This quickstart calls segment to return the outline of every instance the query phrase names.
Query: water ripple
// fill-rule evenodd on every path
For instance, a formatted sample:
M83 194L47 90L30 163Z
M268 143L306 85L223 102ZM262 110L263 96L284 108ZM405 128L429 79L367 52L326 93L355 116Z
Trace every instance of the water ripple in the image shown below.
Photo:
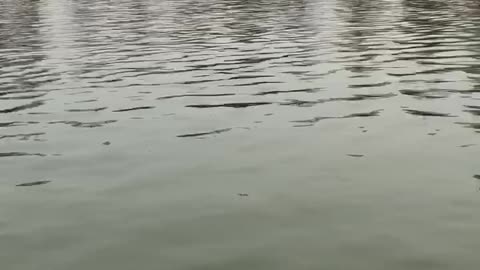
M479 0L171 0L1 0L0 5L0 153L1 232L2 269L55 269L52 254L59 255L63 269L75 269L88 257L87 268L118 268L127 268L127 256L116 256L133 252L125 246L144 247L138 260L154 263L151 250L158 250L159 243L168 243L166 256L161 263L168 269L279 269L285 265L270 259L289 258L287 269L476 269L478 260L475 256L476 214L478 199L471 177L479 174L477 162L480 128L480 9ZM7 189L26 180L54 179L47 189ZM203 258L197 247L221 247L217 266L214 257ZM255 250L233 245L252 244L264 253L245 259L237 251ZM97 232L103 237L92 236L89 246L75 238ZM111 240L111 236L128 235L128 239ZM238 238L220 228L240 233ZM350 260L328 255L343 254ZM290 243L297 235L302 242ZM215 223L220 231L209 228ZM232 132L238 128L249 132ZM254 231L253 236L241 233Z

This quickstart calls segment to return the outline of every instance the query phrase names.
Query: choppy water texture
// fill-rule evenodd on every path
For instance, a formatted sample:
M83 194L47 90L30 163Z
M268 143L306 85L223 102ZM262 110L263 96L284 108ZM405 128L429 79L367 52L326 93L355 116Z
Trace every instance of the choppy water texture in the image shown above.
M243 269L331 269L352 270L477 269L480 264L480 175L480 3L475 0L121 0L1 0L0 5L0 262L1 270L160 269Z

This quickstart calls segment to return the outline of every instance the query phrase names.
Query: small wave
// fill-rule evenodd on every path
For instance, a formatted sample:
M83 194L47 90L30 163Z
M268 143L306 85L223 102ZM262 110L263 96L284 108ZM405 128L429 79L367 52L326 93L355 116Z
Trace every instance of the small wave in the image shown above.
M31 156L35 156L44 157L47 155L39 153L35 153L17 152L0 152L0 158L5 157L14 157Z
M464 110L464 112L467 112L472 114L476 116L480 116L480 106L470 105L465 105L466 108L468 108L468 110Z
M470 146L474 146L477 144L463 144L465 145L461 145L457 147L463 148L472 147Z
M321 90L321 88L307 88L307 89L289 90L285 90L283 91L279 90L260 92L252 95L256 96L273 95L287 93L303 93L301 92L309 93L313 93Z
M97 101L97 99L89 99L87 100L75 101L75 103L88 103Z
M33 181L35 182L30 182L18 184L15 186L22 187L26 187L33 186L42 185L52 182L50 181Z
M223 129L215 130L207 132L191 133L179 135L176 137L182 138L193 137L197 137L211 135L218 134L230 131L232 129L230 128L225 128L227 129Z
M414 90L405 89L403 90L399 90L400 93L404 95L413 96L419 98L432 99L445 98L449 96L445 93L447 92L434 91L430 91Z
M348 97L339 97L333 98L321 99L310 101L300 100L294 99L290 99L285 102L280 103L280 105L295 106L304 107L308 107L313 106L317 104L322 103L341 101L359 101L379 99L386 98L395 97L396 95L392 93L387 93L385 94L356 94L352 96Z
M240 76L236 76L228 78L227 80L231 80L248 79L252 79L263 78L267 78L276 77L272 75L238 75Z
M2 96L0 98L0 100L18 100L33 99L45 96L47 94L46 92L44 93L33 95L28 95L10 96L6 96L8 97Z
M440 117L457 117L448 113L444 113L429 111L418 110L410 109L404 109L404 111L410 114L420 116Z
M23 134L5 135L0 135L0 140L10 138L19 138L19 140L27 140L31 138L32 137L41 136L46 134L42 132L38 132L36 133Z
M279 84L283 82L277 81L261 81L259 82L255 82L239 84L225 85L221 85L224 86L228 87L231 86L240 86L238 87L245 86L253 86L267 84Z
M135 107L123 109L114 110L113 112L125 112L130 111L141 110L152 109L156 107L152 106L141 106L139 107Z
M11 113L34 108L44 105L44 102L42 101L33 101L31 103L15 107L7 109L1 110L0 109L0 113Z
M68 112L96 112L104 110L108 108L109 107L100 107L98 108L82 109L71 109L65 110Z
M341 119L354 118L373 117L379 116L380 112L384 110L378 109L380 110L369 111L371 112L366 112L354 113L343 116L337 117L315 117L311 119L301 120L296 120L290 122L297 123L302 123L313 124L322 120L333 119Z
M200 104L188 105L185 107L198 108L213 108L220 107L239 108L243 108L255 106L269 105L273 103L269 102L241 102L239 103L232 103L212 104Z
M39 124L39 122L33 121L24 122L18 121L15 121L11 122L0 122L0 127L9 127L22 126L26 126L32 124Z
M73 127L90 128L102 127L103 126L107 124L114 123L118 121L116 120L105 120L107 121L89 122L69 121L53 121L48 123L51 124L59 124L57 123L65 124L69 125Z
M223 94L190 94L174 95L159 97L158 96L157 100L171 99L175 98L190 97L215 97L228 96L232 96L236 94L230 93L225 93Z
M381 83L364 84L353 84L348 86L351 88L368 88L377 87L386 86L392 83L390 82L379 82Z
M456 123L465 126L463 127L471 128L477 130L475 131L480 133L480 123L468 122L458 122Z
M342 101L359 101L377 99L395 97L396 95L392 93L387 93L385 94L354 94L354 95L350 97L330 98L328 99L320 100L318 101L324 103L322 102Z

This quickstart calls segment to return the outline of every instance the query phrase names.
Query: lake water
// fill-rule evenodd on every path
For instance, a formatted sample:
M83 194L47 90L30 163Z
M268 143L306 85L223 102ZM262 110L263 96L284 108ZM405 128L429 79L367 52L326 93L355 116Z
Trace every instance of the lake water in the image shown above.
M480 264L480 81L480 3L473 0L103 0L1 0L0 9L0 269L4 270L81 270L182 269L276 270L319 269L334 270L477 269Z

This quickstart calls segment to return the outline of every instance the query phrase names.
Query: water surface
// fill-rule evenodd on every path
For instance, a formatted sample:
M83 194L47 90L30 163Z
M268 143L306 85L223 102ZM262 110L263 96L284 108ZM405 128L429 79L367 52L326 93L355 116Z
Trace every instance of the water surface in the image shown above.
M480 138L480 6L477 0L194 0L96 0L2 0L0 6L0 267L5 270L154 269L344 269L402 269L476 269L480 263L479 166Z

